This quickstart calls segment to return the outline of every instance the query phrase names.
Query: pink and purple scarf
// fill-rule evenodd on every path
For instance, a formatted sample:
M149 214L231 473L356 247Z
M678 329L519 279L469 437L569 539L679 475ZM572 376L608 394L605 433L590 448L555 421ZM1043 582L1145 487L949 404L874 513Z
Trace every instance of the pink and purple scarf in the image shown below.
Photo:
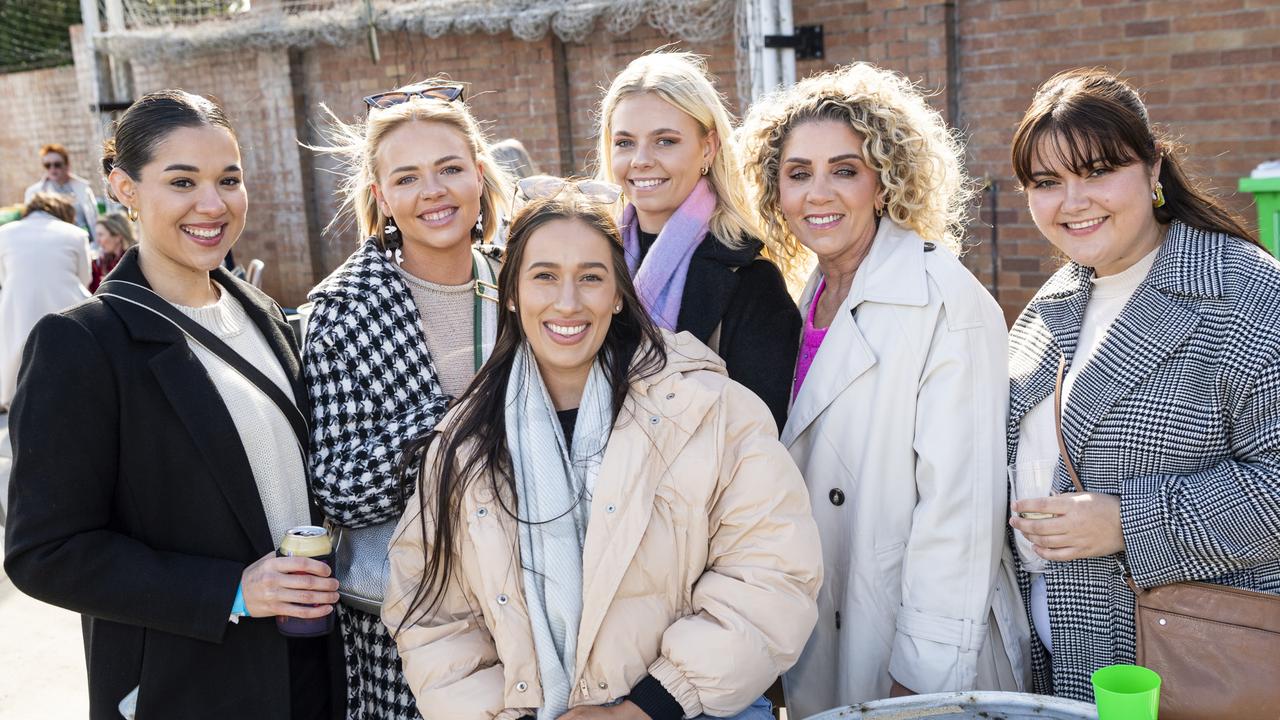
M628 203L620 220L627 263L642 303L658 326L675 332L690 260L696 248L707 234L711 218L717 206L717 197L706 178L701 178L688 196L664 225L642 263L640 259L639 225L634 205Z

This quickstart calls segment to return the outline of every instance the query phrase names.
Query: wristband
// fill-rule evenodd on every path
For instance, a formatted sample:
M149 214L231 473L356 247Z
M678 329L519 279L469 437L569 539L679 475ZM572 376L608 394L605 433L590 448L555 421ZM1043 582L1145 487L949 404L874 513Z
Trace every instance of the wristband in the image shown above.
M231 611L229 621L233 623L237 623L241 617L252 617L247 610L243 594L243 588L242 584L237 587L237 590Z

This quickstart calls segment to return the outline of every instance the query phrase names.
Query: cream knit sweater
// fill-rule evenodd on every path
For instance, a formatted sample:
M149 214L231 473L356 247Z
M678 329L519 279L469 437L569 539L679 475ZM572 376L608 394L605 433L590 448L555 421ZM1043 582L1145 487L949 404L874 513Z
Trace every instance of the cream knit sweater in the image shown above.
M233 421L248 460L274 543L278 545L287 530L296 526L310 524L305 470L294 433L288 421L272 400L213 353L188 338L191 350L201 362L218 391ZM242 306L230 293L222 289L220 299L213 305L196 308L176 305L177 309L213 333L277 385L291 399L295 398L282 367L262 333L253 323Z

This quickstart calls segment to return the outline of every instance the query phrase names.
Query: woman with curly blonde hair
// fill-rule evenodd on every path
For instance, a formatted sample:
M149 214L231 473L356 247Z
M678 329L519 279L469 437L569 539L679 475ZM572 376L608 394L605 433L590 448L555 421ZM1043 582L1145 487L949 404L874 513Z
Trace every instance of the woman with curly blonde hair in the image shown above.
M958 260L959 234L971 186L961 166L961 147L918 90L900 75L865 64L856 64L802 81L754 105L740 132L744 171L752 184L770 241L797 260L810 253L818 260L799 303L804 323L789 415L782 437L808 482L829 573L819 596L819 622L799 663L785 679L789 711L800 718L834 706L900 694L979 689L1021 689L1027 632L1003 547L1006 371L1006 326L998 304Z
M630 269L643 302L658 326L674 332L688 331L722 357L730 377L754 392L768 405L780 430L785 421L795 347L799 340L800 318L782 275L760 238L754 211L750 209L731 140L732 120L700 56L684 52L659 51L636 58L613 80L600 105L599 178L622 186L627 202L620 221Z

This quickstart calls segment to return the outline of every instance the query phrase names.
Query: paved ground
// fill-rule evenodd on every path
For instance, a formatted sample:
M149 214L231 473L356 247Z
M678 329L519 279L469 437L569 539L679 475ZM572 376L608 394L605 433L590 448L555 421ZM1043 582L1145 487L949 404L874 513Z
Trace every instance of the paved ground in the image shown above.
M0 569L0 720L79 720L88 716L86 675L79 619L78 615L31 599L17 590ZM0 498L7 498L11 450L9 445L6 415L0 415Z

